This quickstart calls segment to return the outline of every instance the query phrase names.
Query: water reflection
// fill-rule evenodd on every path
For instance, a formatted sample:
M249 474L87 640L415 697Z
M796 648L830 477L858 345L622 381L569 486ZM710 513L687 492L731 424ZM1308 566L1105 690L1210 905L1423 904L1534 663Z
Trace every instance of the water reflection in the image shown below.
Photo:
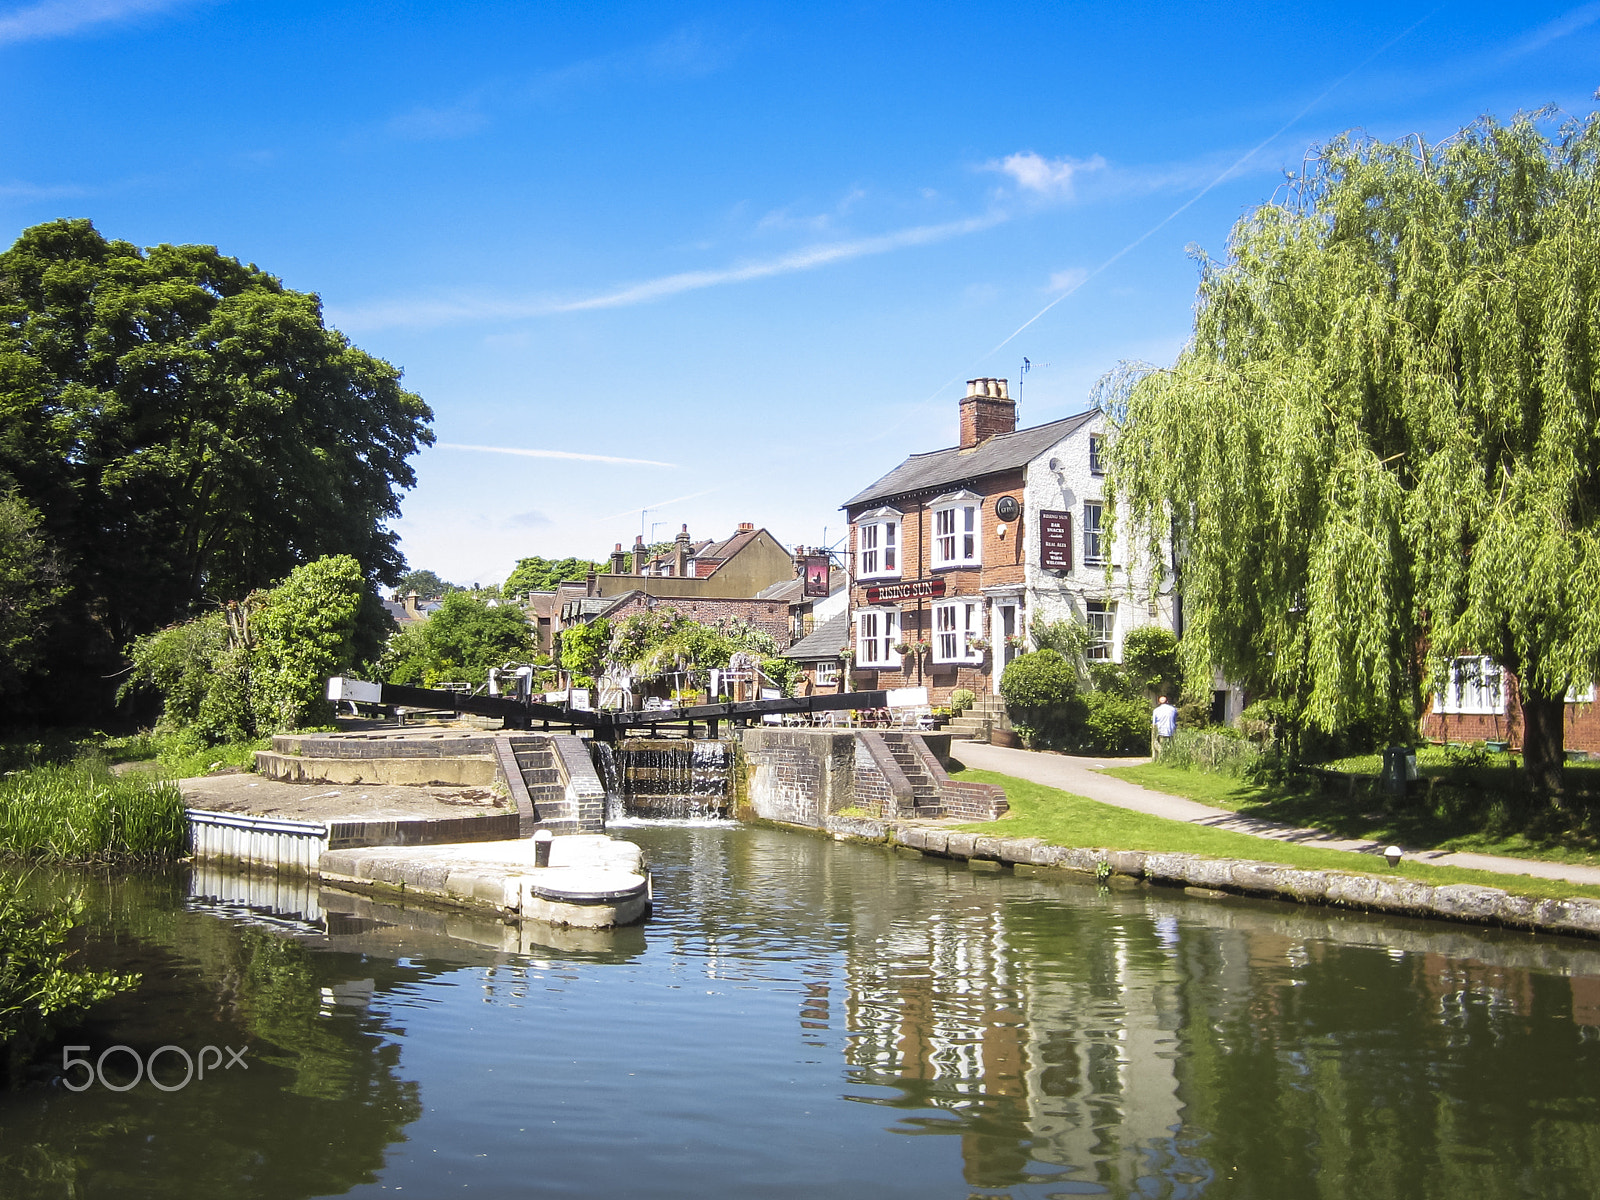
M167 1095L31 1089L0 1101L0 1195L138 1195L173 1190L286 1198L400 1187L416 1193L640 1195L1132 1197L1589 1196L1600 1173L1600 946L1260 902L1195 900L1170 891L1109 891L1056 878L1013 876L770 829L642 826L628 833L646 845L656 878L657 916L644 928L566 935L243 876L96 881L99 955L147 971L146 987L80 1037L95 1044L251 1043L252 1071Z

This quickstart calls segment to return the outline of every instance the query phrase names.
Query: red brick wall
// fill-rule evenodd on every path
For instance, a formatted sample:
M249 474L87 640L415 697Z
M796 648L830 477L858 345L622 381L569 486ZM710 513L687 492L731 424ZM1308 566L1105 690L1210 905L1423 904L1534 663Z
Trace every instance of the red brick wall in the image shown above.
M1433 741L1464 742L1508 740L1514 749L1521 748L1522 726L1519 689L1515 677L1508 671L1503 676L1506 695L1505 712L1500 714L1450 714L1425 712L1422 723L1423 736ZM1600 752L1600 705L1570 703L1565 706L1564 743L1567 749Z
M984 587L1021 584L1026 581L1021 524L1030 518L1025 510L1017 520L1006 524L1006 534L1000 537L994 503L1005 494L1023 500L1023 471L1019 469L986 477L965 487L981 496L981 568L933 568L933 514L924 501L894 501L890 505L902 511L901 545L902 569L899 582L943 577L947 590L944 599L980 595ZM980 694L994 690L990 672L996 655L991 648L980 666L934 663L930 657L919 665L907 660L898 671L882 670L856 671L859 689L927 686L933 705L945 705L954 689L963 688ZM902 637L909 641L933 641L931 600L900 602ZM852 585L851 610L867 606L866 588L890 580L859 581ZM856 531L852 523L850 546L852 575L855 571ZM985 628L985 634L993 641L993 629Z

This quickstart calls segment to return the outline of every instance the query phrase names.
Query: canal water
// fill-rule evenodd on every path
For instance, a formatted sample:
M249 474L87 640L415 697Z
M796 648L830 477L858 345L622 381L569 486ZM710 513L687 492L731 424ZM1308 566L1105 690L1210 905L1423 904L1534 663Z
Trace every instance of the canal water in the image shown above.
M144 985L65 1040L102 1065L102 1079L52 1070L0 1099L0 1197L310 1196L935 1197L1592 1197L1600 1190L1600 946L1245 900L1218 901L977 869L783 831L704 823L629 828L654 865L657 913L646 926L603 933L508 933L494 922L284 888L270 909L243 879L32 874L25 885L39 899L78 889L88 902L89 961L144 972ZM237 1064L186 1077L179 1050L202 1059L205 1046L244 1051ZM119 1092L161 1046L154 1073Z

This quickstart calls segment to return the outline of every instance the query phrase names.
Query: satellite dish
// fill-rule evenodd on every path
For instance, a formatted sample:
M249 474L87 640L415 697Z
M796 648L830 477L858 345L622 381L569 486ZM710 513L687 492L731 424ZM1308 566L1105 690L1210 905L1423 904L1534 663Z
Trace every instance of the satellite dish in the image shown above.
M995 514L1001 521L1010 522L1016 520L1020 510L1020 505L1013 496L1001 496L995 503Z

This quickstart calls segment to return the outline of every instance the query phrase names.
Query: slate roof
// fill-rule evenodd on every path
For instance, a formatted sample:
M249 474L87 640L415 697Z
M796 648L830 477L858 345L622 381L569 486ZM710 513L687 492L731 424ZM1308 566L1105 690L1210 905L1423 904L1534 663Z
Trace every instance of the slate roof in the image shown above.
M783 652L781 656L799 660L824 660L838 657L840 651L848 645L850 640L850 620L848 614L840 614L823 623L812 633Z
M1087 424L1099 413L1097 408L1043 425L995 436L969 451L956 447L911 456L887 474L848 500L841 507L851 509L874 502L925 492L945 490L983 476L1022 467L1065 437Z

